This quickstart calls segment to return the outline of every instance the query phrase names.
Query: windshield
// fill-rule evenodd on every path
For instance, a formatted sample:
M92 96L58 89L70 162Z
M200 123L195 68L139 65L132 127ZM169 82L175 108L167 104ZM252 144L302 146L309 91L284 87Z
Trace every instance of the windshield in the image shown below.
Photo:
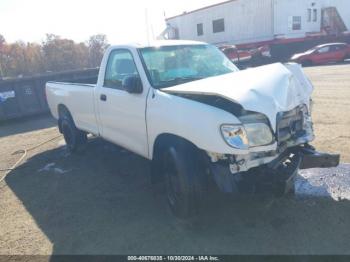
M306 51L305 54L310 54L317 50L317 48L313 47L315 48L312 48Z
M209 45L179 45L175 46L151 47L139 49L145 65L145 69L148 73L152 86L156 88L170 87L178 84L188 82L238 71L237 67L220 51L216 47Z

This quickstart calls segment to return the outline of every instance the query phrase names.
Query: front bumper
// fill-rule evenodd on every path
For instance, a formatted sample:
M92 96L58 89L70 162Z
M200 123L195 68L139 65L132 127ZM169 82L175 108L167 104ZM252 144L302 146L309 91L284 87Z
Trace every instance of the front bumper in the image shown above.
M222 192L231 193L253 193L251 194L270 192L280 196L294 189L294 180L300 169L314 168L319 167L319 168L334 167L338 166L340 157L338 154L331 154L319 153L312 147L307 144L306 145L289 148L272 161L268 163L249 170L249 171L233 173L230 169L230 164L225 161L221 161L214 163L209 163L210 170L218 187Z
M308 145L305 147L300 148L300 152L303 156L302 161L300 168L300 169L319 168L324 168L335 167L339 165L340 159L340 155L338 154L331 154L318 152L312 147Z

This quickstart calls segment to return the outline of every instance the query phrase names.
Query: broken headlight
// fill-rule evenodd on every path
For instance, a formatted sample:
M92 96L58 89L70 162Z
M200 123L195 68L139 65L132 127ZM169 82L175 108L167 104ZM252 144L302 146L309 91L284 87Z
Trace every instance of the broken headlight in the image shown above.
M271 129L270 126L268 118L264 115L259 113L250 112L238 118L242 122L246 132L248 138L249 144L250 147L254 147L268 145L274 142L274 137Z
M239 149L246 149L249 147L248 140L245 130L242 125L222 125L221 128L221 132L224 139L227 143L230 146Z
M221 125L221 132L226 142L232 147L239 149L247 149L251 147L263 146L271 144L275 141L272 131L269 124L269 121L265 115L257 113L250 112L240 117L239 118L243 125Z
M271 144L274 140L273 136L269 127L269 126L263 123L252 123L248 124L245 124L244 127L245 128L249 143L249 146L252 147L262 146Z

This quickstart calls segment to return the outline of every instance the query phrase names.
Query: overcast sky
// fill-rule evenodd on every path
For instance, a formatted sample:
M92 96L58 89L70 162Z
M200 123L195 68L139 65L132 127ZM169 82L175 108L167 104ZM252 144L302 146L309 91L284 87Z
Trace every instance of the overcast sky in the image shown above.
M185 11L190 11L208 5L224 1L225 0L146 0L142 1L130 0L119 1L115 0L96 0L92 1L86 0L0 0L0 32L8 42L13 42L18 40L40 42L44 39L46 33L51 33L80 42L87 40L89 36L100 33L106 34L110 43L144 41L147 39L146 20L146 9L149 17L149 37L156 36L165 28L164 19L164 12L167 17L179 14Z

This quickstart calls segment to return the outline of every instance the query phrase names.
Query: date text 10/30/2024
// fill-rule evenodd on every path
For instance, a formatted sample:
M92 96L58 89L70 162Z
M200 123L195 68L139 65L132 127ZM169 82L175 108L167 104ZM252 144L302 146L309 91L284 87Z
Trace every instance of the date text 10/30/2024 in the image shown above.
M216 256L207 256L203 255L205 256L128 256L128 261L220 261L220 259Z

